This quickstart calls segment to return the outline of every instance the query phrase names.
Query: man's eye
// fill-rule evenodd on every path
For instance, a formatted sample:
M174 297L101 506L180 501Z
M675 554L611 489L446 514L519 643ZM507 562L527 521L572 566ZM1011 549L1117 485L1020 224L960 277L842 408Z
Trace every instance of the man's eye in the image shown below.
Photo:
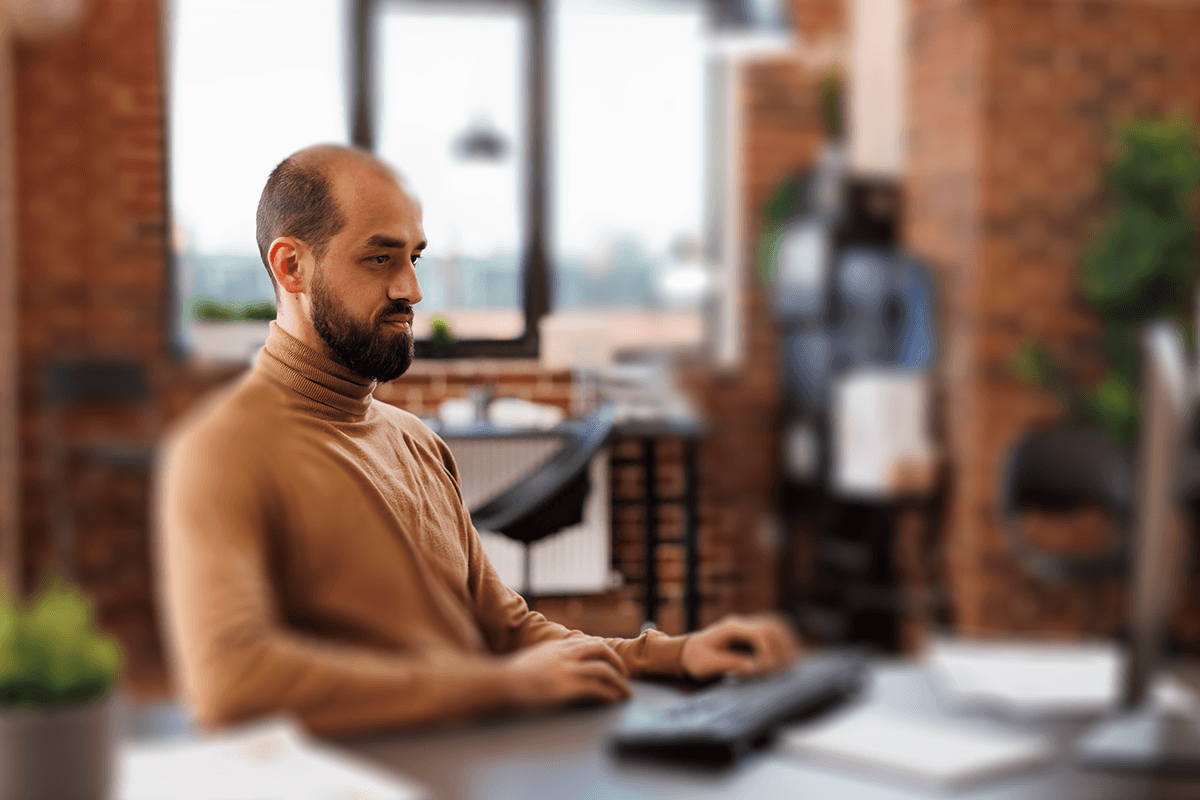
M415 266L417 262L421 257L421 253L417 253L412 256L412 260L411 263Z
M374 264L378 265L382 265L386 263L390 259L390 255L382 254L380 255L370 256L367 260Z

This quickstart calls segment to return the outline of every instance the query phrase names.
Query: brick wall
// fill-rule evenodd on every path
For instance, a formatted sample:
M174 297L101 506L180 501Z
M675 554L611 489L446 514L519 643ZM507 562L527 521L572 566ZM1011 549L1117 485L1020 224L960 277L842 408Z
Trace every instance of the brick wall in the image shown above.
M1097 177L1113 127L1131 115L1181 111L1200 118L1200 53L1193 34L1200 29L1200 4L1121 0L1112 2L1040 1L971 2L916 0L912 3L909 165L906 189L906 242L938 267L944 302L944 384L949 453L955 467L956 485L946 533L955 608L961 625L967 630L1079 630L1082 598L1077 591L1032 580L1012 559L994 522L996 470L1016 437L1033 425L1059 417L1063 410L1008 375L1004 362L1025 337L1037 337L1068 352L1087 353L1097 326L1075 289L1076 259L1104 204ZM1120 612L1119 595L1108 592L1105 627L1112 629Z
M86 355L116 356L142 361L153 374L164 364L165 226L160 10L157 0L94 0L82 27L75 33L41 43L17 44L14 57L16 179L20 188L17 219L20 247L17 278L20 427L20 488L27 586L36 584L50 557L42 460L45 433L39 417L38 377L48 359ZM80 580L98 599L102 623L124 640L135 677L157 662L158 648L151 595L146 527L147 479L144 473L124 477L106 476L95 490L102 500L78 510ZM96 435L133 436L132 419L95 408L75 418L74 423Z
M19 556L14 548L18 540L19 513L18 464L19 452L15 436L9 434L18 428L18 391L16 377L16 285L14 131L14 108L12 73L12 32L5 12L0 6L0 431L6 432L0 439L0 561L5 582L10 588L17 583Z

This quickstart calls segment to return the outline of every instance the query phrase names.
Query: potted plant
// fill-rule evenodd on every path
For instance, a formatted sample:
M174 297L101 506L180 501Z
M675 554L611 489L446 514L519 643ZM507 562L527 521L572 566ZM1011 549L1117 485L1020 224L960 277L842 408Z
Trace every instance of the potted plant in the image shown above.
M455 338L451 329L449 320L446 316L438 314L430 318L431 335L429 341L429 355L433 358L449 358L454 356Z
M1181 118L1159 120L1139 120L1128 123L1118 131L1115 156L1102 173L1112 208L1081 257L1077 286L1102 322L1099 344L1105 371L1098 377L1082 375L1076 362L1036 341L1026 342L1013 356L1010 367L1028 384L1057 393L1073 420L1104 430L1113 440L1129 448L1137 436L1139 413L1137 394L1140 361L1139 336L1144 324L1155 319L1172 319L1190 336L1198 262L1196 190L1200 183L1200 156L1195 123Z
M91 601L78 589L61 579L52 580L28 602L0 601L0 796L6 800L109 800L113 781L113 708L111 695L123 672L123 654L115 639L96 628Z

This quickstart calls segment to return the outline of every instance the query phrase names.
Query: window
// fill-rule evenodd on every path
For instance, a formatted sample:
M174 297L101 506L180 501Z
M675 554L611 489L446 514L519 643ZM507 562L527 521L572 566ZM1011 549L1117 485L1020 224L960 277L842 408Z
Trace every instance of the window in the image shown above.
M705 41L702 3L685 0L520 0L467 4L442 0L358 0L365 56L358 86L365 106L356 140L405 170L425 204L429 247L423 257L424 332L431 316L443 317L459 341L459 354L536 354L556 345L565 364L601 360L614 345L700 340L699 307L709 279L701 258L705 189Z
M527 169L527 133L524 82L529 17L524 6L496 5L464 10L453 3L423 4L389 2L381 4L373 23L376 99L375 152L404 173L422 202L428 249L423 253L419 273L424 298L413 326L418 339L429 336L431 318L444 316L457 338L515 340L525 332L520 262L526 247L526 208L522 201Z
M663 308L688 304L686 279L671 273L698 256L704 196L703 17L698 3L641 0L618 4L593 0L556 0L553 20L554 86L551 118L554 143L552 249L555 272L554 308L626 307Z
M210 358L244 360L266 340L265 322L241 319L274 302L272 287L255 242L255 212L264 181L270 170L287 154L315 142L349 142L343 43L346 11L338 0L173 0L170 23L170 176L179 315L176 328L186 351Z
M419 0L174 0L171 9L171 171L181 335L188 350L214 358L244 358L261 344L266 326L252 319L273 294L254 241L254 210L267 172L286 154L317 141L354 142L369 147L403 172L423 204L429 245L420 265L424 300L417 315L417 338L430 335L432 317L443 316L456 340L455 355L545 355L543 333L559 340L565 359L588 361L616 343L699 340L699 305L709 278L700 253L704 211L705 61L702 8L699 0Z

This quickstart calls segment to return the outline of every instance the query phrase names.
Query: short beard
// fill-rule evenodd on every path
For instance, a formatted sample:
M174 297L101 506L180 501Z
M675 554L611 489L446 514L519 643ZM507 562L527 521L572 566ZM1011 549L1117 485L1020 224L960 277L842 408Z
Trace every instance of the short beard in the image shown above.
M323 269L318 265L310 291L310 298L314 329L329 348L335 361L365 379L384 383L399 377L410 367L414 357L414 340L410 331L395 331L384 327L384 318L412 314L412 307L405 301L395 301L373 320L365 322L358 321L341 305L328 289L323 279Z

